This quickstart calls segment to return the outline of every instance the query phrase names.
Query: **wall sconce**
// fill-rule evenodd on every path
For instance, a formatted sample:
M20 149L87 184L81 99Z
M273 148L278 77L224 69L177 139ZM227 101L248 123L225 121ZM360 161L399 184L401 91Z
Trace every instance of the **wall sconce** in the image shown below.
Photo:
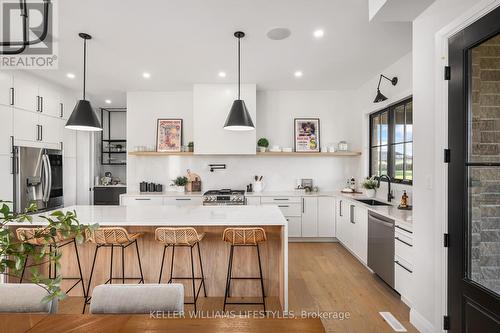
M377 94L375 98L374 103L382 102L383 101L387 100L387 97L383 95L380 91L380 86L382 78L384 78L392 83L393 86L397 85L398 81L398 78L396 77L392 77L394 78L390 79L382 74L381 73L379 80L379 82L377 88Z

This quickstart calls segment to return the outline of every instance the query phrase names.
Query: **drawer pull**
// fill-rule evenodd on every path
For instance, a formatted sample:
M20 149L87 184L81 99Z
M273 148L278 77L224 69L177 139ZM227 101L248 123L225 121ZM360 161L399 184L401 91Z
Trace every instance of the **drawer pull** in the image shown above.
M283 208L287 208L291 206L287 205L278 205L278 207Z
M411 270L407 268L398 261L395 261L396 264L400 266L400 267L404 269L410 273L413 273Z
M399 229L409 233L412 234L413 234L413 232L404 228L400 227L399 225L395 225L395 227Z
M395 239L406 245L410 247L413 247L413 245L403 240L398 237L395 237Z
M287 201L290 199L286 198L275 198L272 200L277 201Z
M152 199L150 198L135 198L136 201L149 201Z
M191 201L191 199L189 198L177 198L174 200L181 201Z

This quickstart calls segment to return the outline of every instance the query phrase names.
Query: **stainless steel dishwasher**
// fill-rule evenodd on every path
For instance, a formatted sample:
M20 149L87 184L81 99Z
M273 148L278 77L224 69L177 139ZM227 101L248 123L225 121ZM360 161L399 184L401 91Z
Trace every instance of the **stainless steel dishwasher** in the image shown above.
M369 211L368 222L368 266L381 278L394 289L394 276L395 272L394 263L394 254L395 250L394 239L394 221L378 214Z

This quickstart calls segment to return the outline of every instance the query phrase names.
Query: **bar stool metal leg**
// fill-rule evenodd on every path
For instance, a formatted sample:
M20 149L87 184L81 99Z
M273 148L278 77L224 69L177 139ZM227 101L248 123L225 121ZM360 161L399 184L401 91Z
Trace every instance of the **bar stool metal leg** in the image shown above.
M161 263L161 267L160 270L158 283L160 284L161 283L162 273L164 264L165 256L167 247L165 244L163 251L162 259Z
M79 271L80 279L82 287L84 298L86 294L86 292L83 277L80 260L77 246L76 241L77 240L73 239L74 249L75 247L75 252L77 260L77 263Z
M22 283L24 277L25 271L27 264L28 258L29 258L27 254L25 257L25 258L22 271L20 278L19 284L20 283Z
M262 300L264 311L264 312L266 311L265 296L264 285L263 280L263 276L262 271L260 254L259 245L257 244L256 246L257 250L259 266L260 280L262 295Z
M134 240L136 250L137 254L138 262L140 271L141 279L139 283L143 283L144 285L144 278L142 268L140 257L138 246L137 240Z
M125 264L124 249L125 249L123 245L121 247L122 266L122 284L125 284Z
M88 304L89 298L90 288L94 270L95 266L96 259L98 250L100 247L99 245L96 245L93 261L90 274L87 288L86 292L87 292L85 296L84 305L82 313L83 314L85 313L86 305Z
M195 285L194 265L193 254L193 248L191 245L190 249L191 265L191 270L192 276L191 274L192 280L193 299L194 306L194 310L196 314L197 310L197 295Z
M234 246L232 245L231 245L229 258L228 267L227 277L226 281L225 296L224 300L223 311L225 311L229 290L230 278L230 274L232 265L233 255Z
M173 277L173 268L175 252L175 245L173 245L172 248L171 260L170 271L170 279L169 277L168 283L172 283Z
M114 247L115 246L111 245L111 249L110 266L110 272L109 279L105 284L108 282L111 284L112 284L112 278L113 274L112 276L113 264L113 255Z
M201 255L199 242L198 241L197 246L198 253L199 259L200 267L202 279L204 293L204 297L207 297L205 282L205 280L202 261Z

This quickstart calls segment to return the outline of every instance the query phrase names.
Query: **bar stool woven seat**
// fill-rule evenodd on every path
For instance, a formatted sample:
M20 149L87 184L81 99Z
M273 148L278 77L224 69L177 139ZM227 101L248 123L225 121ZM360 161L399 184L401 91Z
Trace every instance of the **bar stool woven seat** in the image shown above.
M73 244L76 257L76 262L79 272L79 276L75 277L62 277L63 280L76 280L76 282L65 292L68 293L76 286L81 283L83 295L86 295L86 293L78 250L77 244L75 239L75 235L70 235L64 236L61 231L57 231L55 235L51 235L49 230L45 228L39 227L37 228L20 228L16 229L16 235L20 242L38 247L49 245L49 254L53 253L57 254L60 249L69 245ZM49 279L57 279L57 266L55 262L49 261L48 266L48 275ZM28 260L28 256L25 257L19 283L22 283L27 265ZM47 236L51 238L46 240Z
M223 233L223 241L227 242L233 245L257 245L258 243L266 241L267 237L265 232L263 228L226 228Z
M89 231L87 229L86 235L87 241L100 245L119 245L128 243L133 242L143 234L141 233L129 233L125 228L119 227L107 227L103 228L99 228L95 230Z
M45 245L47 243L44 236L48 236L52 237L54 242L59 243L70 240L74 238L73 236L64 237L60 231L57 231L56 235L52 236L50 235L50 231L44 228L18 228L16 231L16 235L19 240L25 243L37 246Z
M186 245L191 246L201 241L204 237L206 233L199 233L195 229L190 227L186 228L176 228L160 227L155 230L155 240L156 240L167 245Z
M166 251L168 247L172 248L170 267L170 275L168 283L171 283L175 280L191 280L193 297L193 302L186 302L183 304L190 304L194 305L194 311L197 312L197 303L198 297L203 286L204 297L207 297L205 282L201 253L200 248L200 243L205 236L205 233L198 233L195 228L189 227L160 227L155 230L155 240L163 244L164 246L158 283L161 283ZM174 266L175 250L180 247L189 248L190 254L191 272L191 276L174 276L173 272ZM198 253L199 265L201 276L197 277L195 276L194 267L194 262L193 249L195 245ZM197 289L196 287L196 280L201 280Z

